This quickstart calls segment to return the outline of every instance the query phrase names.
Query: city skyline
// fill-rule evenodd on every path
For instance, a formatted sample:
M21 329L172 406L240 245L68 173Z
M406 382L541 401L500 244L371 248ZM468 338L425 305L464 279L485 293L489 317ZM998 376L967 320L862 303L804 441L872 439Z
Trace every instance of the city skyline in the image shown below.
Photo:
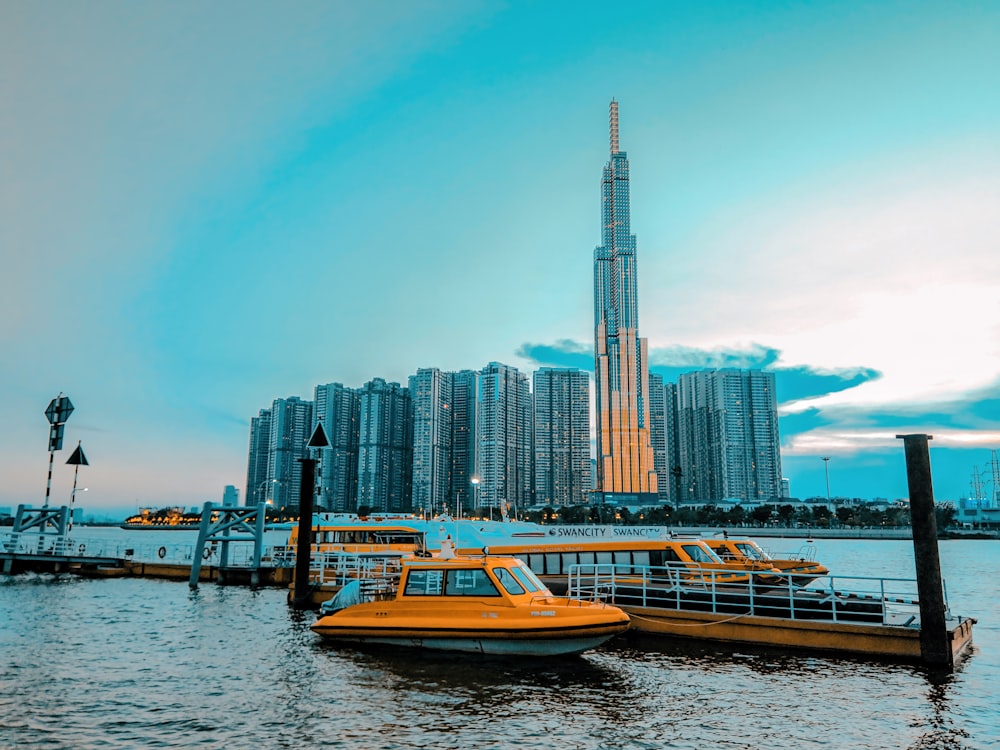
M0 239L3 366L0 370L0 506L43 503L47 468L45 405L61 391L75 404L53 477L52 504L68 503L73 474L64 463L79 439L90 462L78 475L88 509L199 504L245 482L249 421L276 398L310 397L317 383L360 385L376 377L400 383L423 367L455 371L501 361L527 374L545 366L593 370L593 251L600 201L594 165L606 155L607 100L622 101L631 171L633 230L643 245L638 296L651 373L673 383L683 372L728 367L773 371L780 418L782 466L795 497L826 496L833 496L897 498L907 495L901 433L929 432L935 497L958 500L1000 447L1000 254L1000 103L987 94L1000 84L999 9L989 3L843 6L729 3L675 7L638 3L609 14L602 3L503 7L487 3L342 6L308 2L287 10L256 3L180 7L155 1L138 6L59 7L19 4L0 7L0 96L12 105L0 123Z

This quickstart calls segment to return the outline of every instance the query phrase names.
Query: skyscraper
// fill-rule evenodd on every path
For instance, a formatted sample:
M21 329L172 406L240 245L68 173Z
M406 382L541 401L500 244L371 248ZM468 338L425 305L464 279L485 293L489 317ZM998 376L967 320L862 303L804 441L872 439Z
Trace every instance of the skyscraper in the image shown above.
M534 430L534 503L557 505L580 504L589 501L591 485L589 391L589 374L581 370L543 367L533 374Z
M251 423L249 439L247 480L244 494L246 506L254 506L265 502L269 499L268 490L268 471L270 451L271 409L260 409L257 417L251 418Z
M360 388L360 416L358 470L358 508L364 507L380 512L406 512L411 511L413 467L413 406L408 389L397 383L388 383L380 378L375 378Z
M360 417L360 397L357 390L346 387L339 383L331 383L316 386L314 390L315 419L322 422L330 445L318 450L318 459L316 508L339 512L350 512L357 509L357 483Z
M408 381L414 411L413 434L413 485L412 504L414 509L421 509L435 513L456 512L456 500L453 496L451 476L452 472L453 433L452 414L452 374L435 368L420 368Z
M610 158L603 171L602 186L602 245L594 250L595 322L595 381L597 432L597 492L606 498L610 495L627 495L630 501L656 501L658 487L650 436L647 341L639 336L637 288L636 237L630 233L629 164L626 153L619 149L618 104L613 99L610 105Z
M768 502L781 497L781 464L776 399L773 373L754 370L722 369L681 374L678 383L678 400L681 441L681 463L686 501L712 501L728 498Z
M271 423L268 474L268 498L273 500L273 506L278 509L297 510L299 506L302 471L298 459L310 457L306 445L312 433L314 404L296 397L274 400L271 409Z
M531 462L532 458L531 399L528 377L513 367L492 361L480 373L478 379L476 430L476 473L481 480L479 491L479 508L509 509L514 514L531 503Z

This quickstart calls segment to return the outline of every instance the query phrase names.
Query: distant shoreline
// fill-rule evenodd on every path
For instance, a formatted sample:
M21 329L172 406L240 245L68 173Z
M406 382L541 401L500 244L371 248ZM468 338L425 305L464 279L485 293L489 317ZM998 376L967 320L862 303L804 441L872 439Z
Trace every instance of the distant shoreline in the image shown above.
M887 539L891 540L912 539L912 534L910 528L819 528L730 526L722 527L696 526L669 527L673 533L678 535L721 536L724 531L733 536L803 539ZM950 530L938 532L939 540L964 539L977 539L1000 540L1000 531L978 530ZM91 527L121 527L121 521L85 524ZM559 524L543 524L547 526Z

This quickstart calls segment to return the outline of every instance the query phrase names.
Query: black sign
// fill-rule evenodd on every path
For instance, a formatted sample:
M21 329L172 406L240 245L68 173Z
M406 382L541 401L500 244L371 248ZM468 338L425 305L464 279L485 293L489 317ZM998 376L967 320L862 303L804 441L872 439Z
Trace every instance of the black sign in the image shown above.
M58 423L60 424L53 424L50 429L49 446L49 451L51 452L61 450L64 436L64 424Z
M52 400L45 411L45 414L49 422L54 425L65 423L72 412L74 408L69 398L61 395Z

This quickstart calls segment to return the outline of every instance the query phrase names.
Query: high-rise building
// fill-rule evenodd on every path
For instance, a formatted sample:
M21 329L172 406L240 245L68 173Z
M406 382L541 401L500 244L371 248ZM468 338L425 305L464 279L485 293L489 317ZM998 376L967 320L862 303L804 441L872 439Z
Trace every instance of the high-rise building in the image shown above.
M452 463L451 474L452 490L455 500L464 513L476 510L481 481L475 473L476 421L476 404L478 373L471 370L462 370L452 374Z
M687 373L680 376L678 383L678 402L681 439L681 465L686 499L692 501L714 501L726 498L768 502L782 497L780 447L775 389L773 373L755 370L722 369Z
M274 508L295 511L299 508L302 470L299 459L311 457L307 445L312 433L314 404L296 397L277 399L272 403L267 490L267 496Z
M323 385L317 385L314 390L315 416L317 421L321 421L330 446L318 450L316 508L336 512L354 512L357 508L359 435L360 425L360 397L357 390L346 387L339 383L331 383Z
M408 389L397 383L388 383L380 378L374 378L360 389L360 419L358 473L358 508L366 508L379 512L407 512L411 511L413 467L413 406Z
M246 506L254 506L264 503L269 499L268 488L268 471L270 452L271 409L260 409L257 417L252 417L249 438L248 461L247 477L244 495Z
M478 378L476 432L476 474L480 481L478 492L480 508L508 511L515 515L531 503L532 476L531 471L532 452L531 397L528 378L513 367L493 362L481 370Z
M413 463L412 508L438 513L446 512L458 513L452 485L453 421L452 374L435 368L422 368L409 377L408 385L413 404Z
M664 431L665 435L667 472L666 478L661 477L660 481L667 484L667 501L675 505L683 499L682 486L682 474L680 450L680 433L677 389L677 385L673 383L664 383Z
M647 340L639 337L637 286L636 237L630 232L629 164L626 153L619 148L618 103L612 100L610 107L610 158L603 171L602 186L602 245L596 248L594 256L595 322L595 382L597 433L597 492L605 497L618 496L629 502L656 501L658 489L650 433Z
M650 372L649 376L649 386L650 438L653 454L654 467L657 475L658 500L665 503L669 496L667 449L665 390L662 376Z
M576 369L561 369L544 367L533 374L534 436L534 502L538 504L557 505L581 504L590 501L591 478L590 473L590 396L589 373Z

